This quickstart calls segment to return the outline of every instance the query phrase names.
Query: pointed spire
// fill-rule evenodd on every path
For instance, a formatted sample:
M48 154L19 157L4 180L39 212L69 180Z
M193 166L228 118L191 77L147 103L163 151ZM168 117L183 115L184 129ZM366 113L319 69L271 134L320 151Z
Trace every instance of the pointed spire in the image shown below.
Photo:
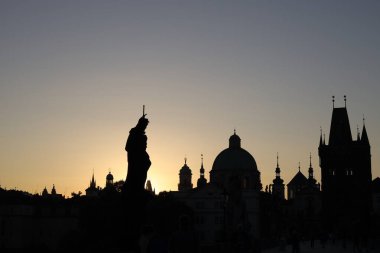
M333 108L335 108L335 96L334 95L332 96Z
M344 98L345 108L347 107L346 101L347 103L347 97L348 96L344 95Z
M203 165L203 154L201 154L201 161L200 176L203 177L204 177L204 170L205 172Z
M276 178L280 178L280 173L281 171L279 165L279 156L277 151L277 165L275 170L276 176Z
M95 188L96 187L96 183L94 177L94 168L93 171L92 178L90 182L90 187L94 187Z
M363 114L363 126L361 140L362 143L369 146L369 141L365 125L365 118Z
M357 141L360 141L361 137L360 139L360 132L358 124L357 127Z
M326 145L325 134L324 132L323 137L323 145Z
M310 160L309 171L308 169L309 175L309 179L312 179L313 177L313 169L311 159L312 159L311 152L310 153L310 157L309 155Z
M322 138L322 127L320 127L320 137L319 146L322 146L323 143Z
M279 156L277 151L277 169L279 166Z
M186 154L184 159L185 165L187 165L187 159Z
M300 165L300 161L299 163L299 167L298 165L299 173L301 168Z
M311 152L310 153L310 157L309 155L310 161L310 165L309 163L310 168L312 168L312 164L311 159L312 159Z
M204 170L205 172L203 165L203 154L201 154L201 161L200 176L198 180L197 181L197 188L201 188L205 186L207 183L207 181L204 176Z
M234 135L236 135L236 128L234 128Z
M53 183L53 186L51 192L52 195L55 195L56 193L55 185Z

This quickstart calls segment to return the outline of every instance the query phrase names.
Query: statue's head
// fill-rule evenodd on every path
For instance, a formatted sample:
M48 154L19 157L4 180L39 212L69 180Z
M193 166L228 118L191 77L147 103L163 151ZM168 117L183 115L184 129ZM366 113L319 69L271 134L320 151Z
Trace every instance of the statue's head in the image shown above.
M140 130L144 131L149 123L149 121L146 117L145 119L145 115L141 117L138 122L136 126L136 128L140 129Z

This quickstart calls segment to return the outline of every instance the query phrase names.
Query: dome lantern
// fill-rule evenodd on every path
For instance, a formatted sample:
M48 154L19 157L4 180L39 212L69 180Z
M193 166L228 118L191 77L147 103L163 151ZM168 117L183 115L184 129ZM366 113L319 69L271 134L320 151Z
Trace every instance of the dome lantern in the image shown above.
M234 134L229 138L229 148L241 148L241 140L239 136L237 135L236 134L236 130L234 130Z

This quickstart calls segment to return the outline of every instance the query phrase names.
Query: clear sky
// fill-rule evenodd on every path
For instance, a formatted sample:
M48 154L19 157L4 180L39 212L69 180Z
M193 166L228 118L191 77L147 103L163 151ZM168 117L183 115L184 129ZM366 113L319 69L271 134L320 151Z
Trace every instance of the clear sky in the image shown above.
M311 151L316 177L320 181L317 150L321 126L328 137L332 109L331 96L336 95L336 107L344 106L343 95L347 95L347 106L353 135L356 136L356 126L362 127L362 118L364 113L372 152L372 177L380 176L380 99L380 1L374 1L179 1L83 1L32 1L2 0L0 4L0 186L40 193L45 186L50 190L54 183L58 192L66 195L87 189L93 170L98 184L104 187L106 175L110 169L116 180L125 179L127 171L125 144L130 128L135 126L145 103L150 123L147 130L148 149L152 162L148 175L157 191L177 189L178 173L184 162L185 154L192 172L194 185L199 176L200 158L203 152L207 179L214 160L218 153L228 146L228 139L235 127L242 140L242 146L255 157L264 187L273 180L278 151L283 178L287 183L295 174L301 161L301 171L306 174Z

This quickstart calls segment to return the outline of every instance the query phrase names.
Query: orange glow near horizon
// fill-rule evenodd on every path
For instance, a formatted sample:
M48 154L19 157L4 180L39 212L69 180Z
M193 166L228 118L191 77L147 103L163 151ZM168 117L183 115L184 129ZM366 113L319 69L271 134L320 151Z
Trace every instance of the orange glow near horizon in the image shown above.
M150 123L147 129L148 149L152 163L148 176L157 192L177 189L179 171L186 155L193 174L192 181L195 186L203 154L207 181L215 158L226 147L235 127L242 141L242 147L252 154L257 163L264 189L275 178L276 153L279 153L282 179L287 183L298 172L298 162L301 162L301 171L306 175L311 151L316 180L321 181L317 152L321 126L328 137L332 107L331 96L336 95L336 107L344 105L343 95L347 95L347 106L352 132L356 137L356 125L362 126L362 114L366 114L366 125L371 146L373 178L380 176L380 119L378 115L380 87L379 20L379 3L351 3L343 7L336 1L298 1L296 5L283 1L220 1L216 4L206 1L90 1L56 1L52 2L36 1L0 1L0 186L8 189L15 188L40 194L45 186L50 189L54 183L58 192L70 197L71 192L86 191L94 170L97 185L104 187L106 174L111 170L115 180L126 179L127 160L124 148L130 129L135 126L145 104Z

